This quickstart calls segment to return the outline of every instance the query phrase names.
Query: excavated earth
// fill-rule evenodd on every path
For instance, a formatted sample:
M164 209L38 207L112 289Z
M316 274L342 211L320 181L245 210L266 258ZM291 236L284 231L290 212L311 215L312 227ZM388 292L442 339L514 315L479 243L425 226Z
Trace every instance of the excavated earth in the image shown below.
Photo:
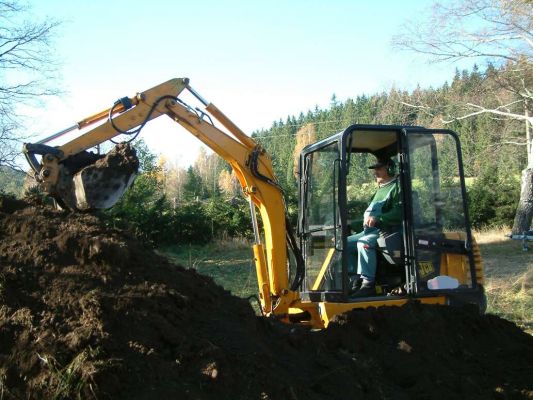
M247 301L233 296L205 276L173 264L148 249L124 232L106 228L95 216L57 211L49 208L0 198L0 399L289 399L516 399L533 398L533 339L510 322L491 315L480 316L474 309L409 304L403 307L371 309L341 315L326 331L312 331L256 316Z

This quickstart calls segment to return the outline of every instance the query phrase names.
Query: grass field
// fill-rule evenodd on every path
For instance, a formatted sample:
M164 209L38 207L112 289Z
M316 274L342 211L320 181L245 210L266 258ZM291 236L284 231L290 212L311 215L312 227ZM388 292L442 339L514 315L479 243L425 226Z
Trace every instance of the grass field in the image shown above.
M533 243L530 243L530 251L523 251L521 241L510 240L504 236L510 229L495 229L488 231L473 232L479 244L485 266L485 288L487 293L488 305L487 312L495 314L514 322L527 332L533 335Z
M487 293L488 305L487 312L497 315L514 322L528 333L533 334L533 242L530 251L523 251L521 242L508 239L504 236L510 229L494 229L489 231L479 231L474 233L481 250L485 268L485 288ZM237 296L246 298L257 293L257 288L255 270L252 260L252 253L250 245L241 241L221 242L203 246L173 246L160 249L160 253L168 257L176 263L188 268L194 268L199 272L212 277L217 283Z
M237 296L246 298L257 294L257 284L255 266L253 262L251 245L240 241L224 241L202 246L171 246L160 249L159 252L181 266L188 268L194 268L199 272L213 278L215 282L231 292Z

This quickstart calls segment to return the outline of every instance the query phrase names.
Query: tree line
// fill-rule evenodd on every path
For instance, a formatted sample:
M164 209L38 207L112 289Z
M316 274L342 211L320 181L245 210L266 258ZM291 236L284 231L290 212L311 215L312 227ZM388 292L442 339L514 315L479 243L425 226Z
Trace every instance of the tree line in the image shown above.
M275 173L285 193L290 216L294 219L296 212L297 181L296 176L298 154L305 145L324 138L352 124L385 124L416 125L432 128L447 128L457 132L461 141L472 225L476 228L499 225L513 226L514 234L530 229L533 212L533 141L531 135L533 109L533 3L525 0L457 0L444 5L440 3L434 4L430 15L423 15L422 20L407 22L404 30L392 40L396 48L418 53L435 62L475 59L483 63L483 67L474 66L471 70L457 70L451 80L436 88L417 88L411 92L392 87L388 92L360 96L341 102L333 94L330 106L325 109L318 108L274 122L271 128L254 132L252 136L271 154ZM184 172L174 171L181 192L170 196L174 202L193 198L202 199L207 194L216 197L222 193L215 176L221 161L211 154L211 160L205 155L200 155L194 167Z
M490 85L494 67L490 65L484 72L475 66L472 70L456 71L452 80L437 88L417 88L410 92L393 88L387 92L359 96L341 102L333 95L328 108L317 108L274 122L270 128L256 131L252 135L271 155L275 174L284 192L291 220L296 221L298 182L298 155L303 147L340 131L352 124L393 124L452 129L458 133L462 146L463 159L472 225L476 228L512 225L520 193L520 172L527 163L527 154L520 149L524 142L522 124L517 120L495 118L489 114L482 114L445 124L446 111L474 99ZM141 139L135 145L141 164L141 172L134 184L113 208L100 214L112 226L130 229L143 239L154 244L177 243L206 243L214 239L232 237L250 237L252 233L248 205L242 196L239 184L229 165L216 154L201 149L193 165L183 168L151 152ZM443 113L427 112L440 107ZM428 107L413 107L412 104L424 104Z
M512 225L520 193L520 172L527 163L527 154L518 150L524 141L521 121L495 118L488 114L480 114L468 119L454 121L450 124L444 124L445 111L478 96L490 82L493 66L483 71L476 67L471 70L456 71L452 80L437 88L417 88L410 92L393 88L388 92L360 96L340 102L333 94L329 108L317 108L273 123L270 128L256 131L252 135L271 155L275 174L284 191L291 220L296 221L298 182L297 178L298 156L304 146L340 131L352 124L397 124L452 129L458 133L462 147L471 221L474 228ZM251 235L248 205L244 200L239 185L228 164L216 154L201 150L192 166L183 168L151 153L141 141L136 146L141 162L142 172L133 186L116 206L102 215L114 226L131 227L140 236L154 243L204 243L217 238ZM442 107L442 115L430 114L425 107L411 107L414 103Z
M317 108L274 122L270 128L256 131L252 135L271 155L275 174L284 192L291 220L296 221L298 182L297 174L299 153L305 145L327 137L353 124L393 124L452 129L458 133L462 146L464 168L467 184L471 220L473 227L512 225L520 193L520 172L527 163L527 152L521 151L525 142L522 123L516 120L496 118L486 113L445 123L446 116L459 104L475 101L492 83L492 75L500 72L490 65L484 72L475 66L472 70L456 70L452 80L437 88L417 88L410 92L392 88L387 92L358 96L341 102L333 95L328 108ZM232 237L250 237L252 233L248 205L242 196L239 184L229 165L216 154L201 149L193 165L183 168L162 157L152 153L141 139L135 145L141 164L141 172L132 187L112 209L100 214L112 226L132 229L138 236L151 243L206 243L214 239ZM5 181L6 171L4 167L3 174Z
M293 219L296 213L296 170L299 151L307 144L328 136L354 123L417 125L433 128L447 128L457 131L461 140L470 201L472 223L476 227L488 225L513 225L513 213L517 210L512 231L529 229L533 212L533 142L531 132L533 121L533 4L527 0L453 0L445 5L436 2L430 15L420 15L421 21L409 21L401 33L392 39L398 49L419 53L436 62L476 59L483 63L481 68L458 70L450 81L436 88L417 88L410 92L395 87L386 92L359 96L340 102L333 94L330 106L325 109L317 108L274 122L270 128L254 132L253 136L271 154L276 175L286 195L289 214ZM202 151L191 168L184 169L154 155L139 142L138 147L144 170L135 184L118 205L102 215L113 225L132 226L137 233L150 241L205 241L222 236L245 235L249 233L248 212L237 183L228 166L217 156ZM22 142L24 119L16 113L18 105L31 104L45 96L58 94L54 80L54 54L51 46L54 31L61 22L50 19L26 21L27 8L18 0L0 1L0 9L4 26L0 39L0 72L0 166L14 166ZM8 174L4 169L0 175L4 182Z

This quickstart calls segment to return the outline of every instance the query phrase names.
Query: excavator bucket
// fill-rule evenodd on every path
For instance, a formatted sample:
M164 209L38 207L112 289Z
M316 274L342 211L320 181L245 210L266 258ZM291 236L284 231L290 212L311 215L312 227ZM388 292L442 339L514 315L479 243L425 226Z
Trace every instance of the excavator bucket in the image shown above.
M135 149L127 143L120 143L104 156L100 156L85 152L64 161L60 166L60 175L54 196L61 207L81 211L110 208L117 202L133 182L138 172L139 164Z

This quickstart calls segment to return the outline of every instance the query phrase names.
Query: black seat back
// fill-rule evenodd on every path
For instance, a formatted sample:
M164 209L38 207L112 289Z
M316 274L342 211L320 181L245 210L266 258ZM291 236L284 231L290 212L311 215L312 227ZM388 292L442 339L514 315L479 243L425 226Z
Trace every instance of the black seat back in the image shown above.
M379 237L377 241L378 249L388 263L395 265L403 265L403 236L401 231L397 231L390 233L382 233Z

